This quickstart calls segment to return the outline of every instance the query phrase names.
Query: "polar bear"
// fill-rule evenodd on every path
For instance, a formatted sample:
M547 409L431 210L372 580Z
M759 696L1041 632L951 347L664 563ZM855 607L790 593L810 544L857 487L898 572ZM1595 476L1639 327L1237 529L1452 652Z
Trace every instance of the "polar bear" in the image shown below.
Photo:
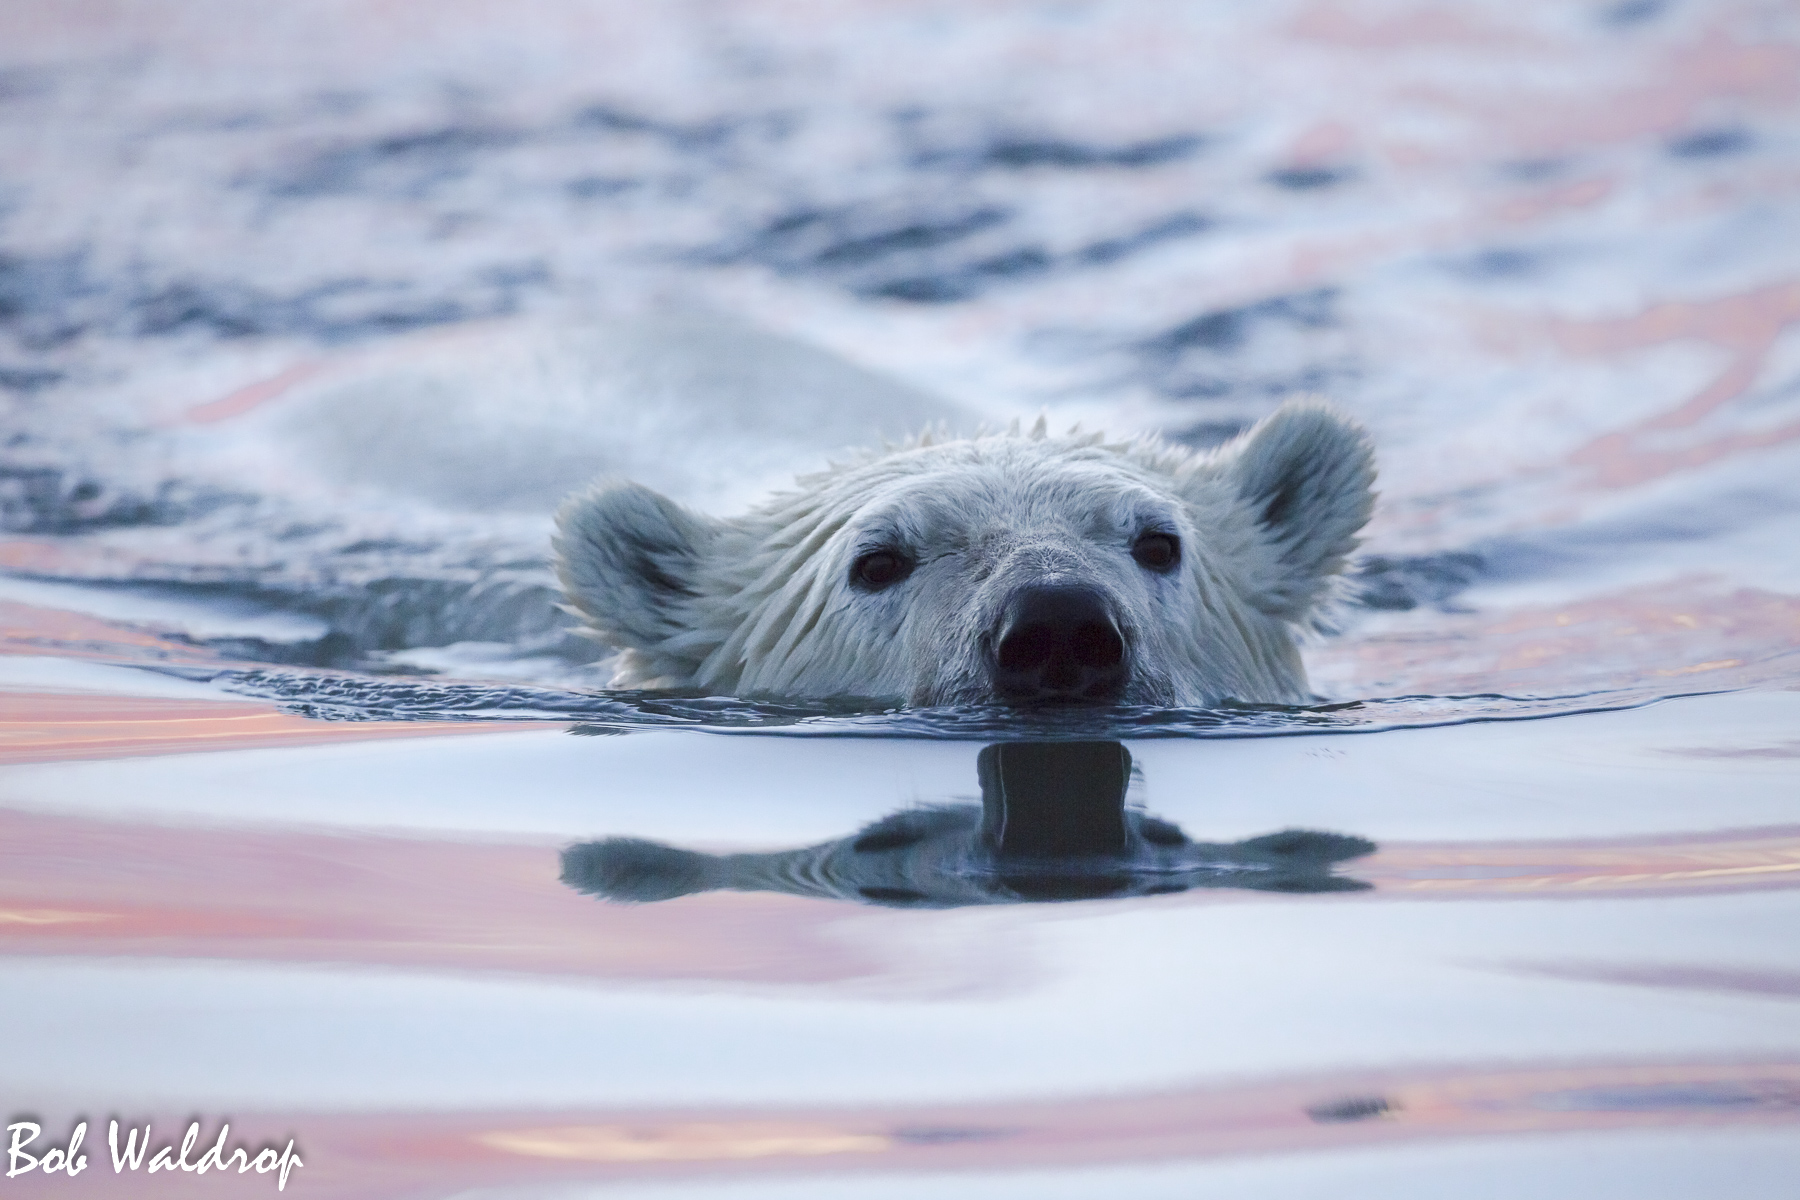
M635 483L605 481L565 502L558 516L557 569L567 600L596 638L619 649L612 686L792 698L861 697L922 705L1070 703L1208 707L1224 701L1289 704L1312 701L1295 636L1317 620L1372 508L1375 472L1371 446L1360 426L1320 400L1291 401L1234 441L1200 454L1150 438L1114 443L1093 432L1052 436L1041 417L1034 427L957 439L931 433L797 479L797 486L730 520L705 517Z

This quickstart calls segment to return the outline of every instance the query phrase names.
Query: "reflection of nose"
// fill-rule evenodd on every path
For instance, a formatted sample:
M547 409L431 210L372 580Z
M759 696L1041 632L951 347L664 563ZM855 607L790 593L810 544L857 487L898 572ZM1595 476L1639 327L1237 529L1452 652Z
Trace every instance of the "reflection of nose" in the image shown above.
M977 768L983 803L982 839L1001 862L1120 855L1127 849L1125 801L1131 770L1131 755L1119 742L1016 743L989 745L978 755Z
M1078 586L1026 587L1014 594L1003 615L994 660L994 685L1000 697L1009 703L1115 701L1122 696L1128 676L1125 645L1104 597L1093 588Z

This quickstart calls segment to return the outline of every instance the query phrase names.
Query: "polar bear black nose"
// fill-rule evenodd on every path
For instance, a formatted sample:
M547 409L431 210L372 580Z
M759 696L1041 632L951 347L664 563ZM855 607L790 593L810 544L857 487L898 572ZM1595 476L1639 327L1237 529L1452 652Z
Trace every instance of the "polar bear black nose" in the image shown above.
M995 689L1003 701L1018 704L1117 701L1122 695L1128 678L1125 645L1103 595L1091 588L1076 586L1026 587L1015 593L1004 612L995 649L993 672Z

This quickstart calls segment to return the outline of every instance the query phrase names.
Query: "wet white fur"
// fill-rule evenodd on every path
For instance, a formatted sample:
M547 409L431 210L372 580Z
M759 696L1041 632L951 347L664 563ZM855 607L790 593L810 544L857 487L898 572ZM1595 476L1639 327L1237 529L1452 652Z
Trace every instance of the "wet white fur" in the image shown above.
M1289 403L1238 439L1209 453L1195 453L1151 439L1111 444L1097 434L1048 435L1042 420L1033 428L948 441L928 435L804 478L741 517L723 521L692 512L637 484L604 481L566 501L558 517L557 569L569 601L597 638L622 650L613 687L699 689L713 695L897 697L915 705L991 702L983 654L1009 595L1030 584L1085 583L1110 596L1134 665L1126 703L1203 706L1226 700L1293 704L1311 699L1296 643L1297 632L1316 621L1373 505L1374 458L1361 428L1320 401ZM901 546L919 565L904 581L874 593L850 586L851 566L860 553ZM1131 544L1148 528L1174 533L1181 541L1181 566L1167 575L1145 570L1130 557Z

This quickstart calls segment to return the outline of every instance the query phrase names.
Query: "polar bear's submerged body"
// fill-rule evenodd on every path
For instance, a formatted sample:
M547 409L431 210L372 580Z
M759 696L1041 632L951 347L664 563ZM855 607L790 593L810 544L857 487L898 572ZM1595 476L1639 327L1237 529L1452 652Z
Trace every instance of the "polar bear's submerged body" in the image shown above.
M1201 455L1150 440L1110 444L1097 435L1049 436L1044 427L949 441L929 437L809 476L739 519L701 516L635 483L605 483L568 501L559 516L558 571L569 600L598 638L623 650L612 686L795 697L897 697L915 705L1089 703L1203 706L1224 701L1303 703L1311 699L1294 638L1316 617L1370 513L1375 466L1361 429L1319 402L1291 403L1232 443Z

